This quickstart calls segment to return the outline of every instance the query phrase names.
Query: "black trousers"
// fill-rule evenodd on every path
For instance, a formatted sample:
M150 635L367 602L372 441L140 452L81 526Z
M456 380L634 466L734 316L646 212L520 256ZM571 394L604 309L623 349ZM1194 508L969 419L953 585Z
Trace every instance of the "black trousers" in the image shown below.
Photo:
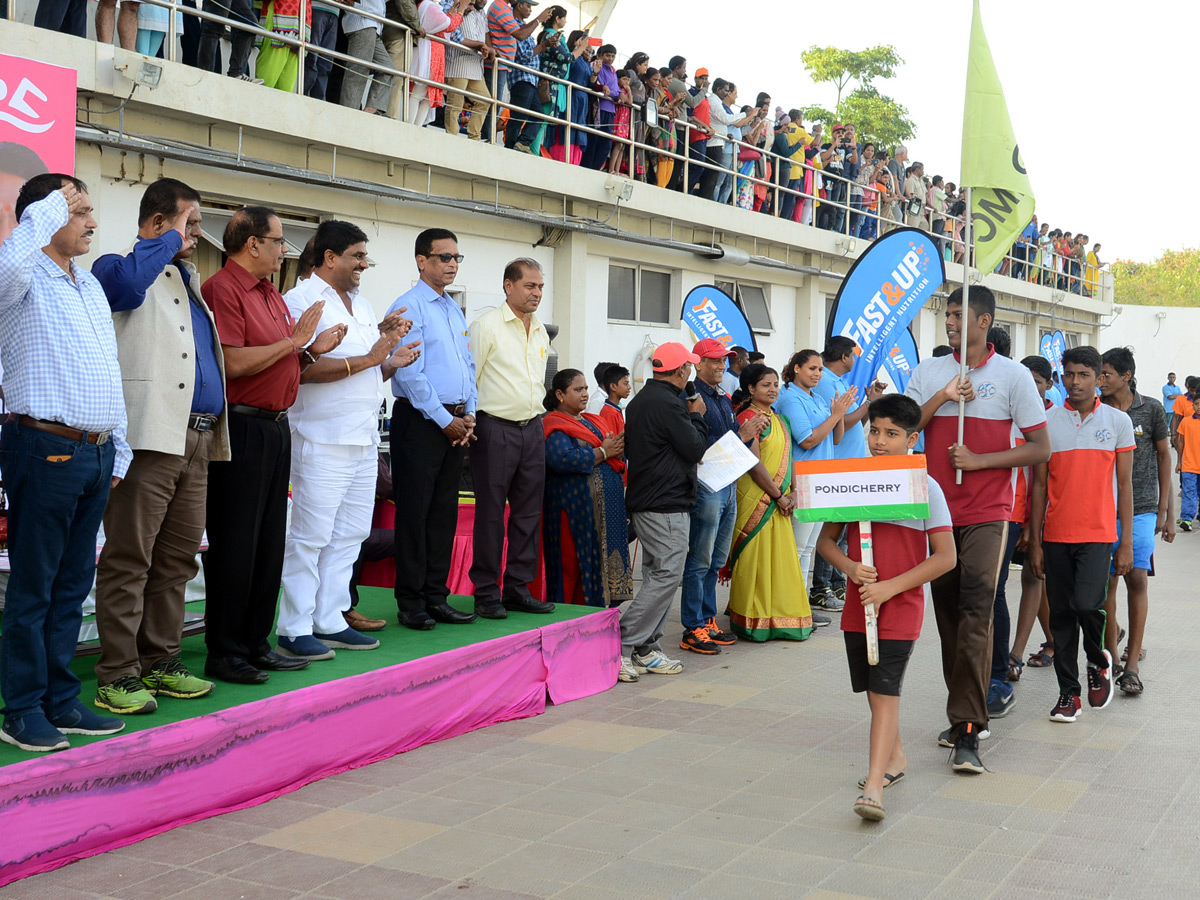
M449 595L448 581L458 514L458 490L466 449L452 446L440 428L404 400L394 402L390 433L390 449L397 514L395 532L396 576L395 597L401 615L419 612L430 606L444 603Z
M34 26L82 38L86 37L87 25L87 0L39 0L34 19Z
M1107 664L1104 654L1105 613L1103 609L1107 593L1113 544L1103 542L1076 543L1043 542L1046 587L1048 600L1051 632L1055 645L1054 666L1061 693L1080 696L1082 691L1078 671L1079 641L1082 633L1084 651L1088 663L1103 667Z
M393 529L381 529L373 528L361 547L359 556L354 565L349 590L352 608L357 606L359 601L358 586L361 576L363 567L366 562L377 562L393 556L395 552L395 538Z
M477 443L473 446L470 459L476 500L472 565L469 575L475 588L475 606L500 604L503 600L529 595L528 584L537 580L539 536L545 479L545 438L540 418L533 419L524 427L481 413L476 426ZM503 560L506 531L508 541L507 560ZM507 530L504 521L506 501L509 508Z
M281 582L287 515L287 496L290 479L291 437L288 423L229 412L230 461L210 463L206 509L209 549L204 557L206 588L206 643L210 657L253 656L271 651L268 637L275 619Z

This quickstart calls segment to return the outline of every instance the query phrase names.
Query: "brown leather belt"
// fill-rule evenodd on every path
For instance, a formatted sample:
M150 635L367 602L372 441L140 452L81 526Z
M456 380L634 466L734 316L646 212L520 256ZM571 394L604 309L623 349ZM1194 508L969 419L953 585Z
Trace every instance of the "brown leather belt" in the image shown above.
M60 423L42 420L22 414L17 416L17 422L19 426L41 431L79 442L101 445L109 442L112 431L94 432L88 432L69 427Z
M460 403L458 404L442 404L444 409L453 416L460 417L466 415L466 403ZM406 398L397 396L396 400L401 403L414 409L417 408Z

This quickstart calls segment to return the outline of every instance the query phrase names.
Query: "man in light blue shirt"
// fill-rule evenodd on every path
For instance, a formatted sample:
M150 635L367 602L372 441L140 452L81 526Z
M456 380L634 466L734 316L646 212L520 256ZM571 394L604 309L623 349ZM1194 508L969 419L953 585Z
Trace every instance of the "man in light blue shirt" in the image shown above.
M432 629L436 623L463 624L475 621L475 613L463 613L448 604L451 557L458 512L458 489L467 447L474 436L477 395L474 360L469 346L464 312L445 291L454 281L463 256L458 252L457 237L448 230L436 228L423 231L416 240L415 255L421 281L392 304L387 313L403 310L412 323L407 339L418 342L419 357L409 366L397 370L390 381L395 400L389 433L394 490L398 508L403 503L404 514L396 517L396 597L401 625L418 630Z
M64 174L43 174L30 179L21 188L14 209L19 224L0 248L0 343L4 348L6 402L16 421L2 427L0 465L11 508L8 537L11 566L0 644L0 691L4 704L0 740L34 753L68 748L68 734L105 735L123 730L123 721L99 716L79 702L80 680L71 670L82 619L82 604L91 589L95 570L95 540L111 489L124 477L133 456L125 439L126 416L115 334L106 296L97 279L73 261L88 252L96 223L85 184Z
M1184 392L1176 383L1176 373L1170 372L1167 377L1167 382L1162 388L1163 406L1169 415L1172 408L1176 397Z
M747 349L735 344L728 349L735 355L728 358L726 370L722 377L721 386L724 391L731 396L740 388L740 374L748 364L749 358Z
M831 404L836 396L846 393L849 388L846 378L854 367L856 343L846 336L833 336L827 340L822 356L824 364L821 381L813 390ZM844 429L842 441L833 446L834 459L866 458L868 454L863 424L870 402L882 395L883 391L876 383L868 389L865 399L852 406L843 419ZM810 602L830 610L838 610L844 607L845 577L814 551L814 567ZM845 551L845 528L838 541Z

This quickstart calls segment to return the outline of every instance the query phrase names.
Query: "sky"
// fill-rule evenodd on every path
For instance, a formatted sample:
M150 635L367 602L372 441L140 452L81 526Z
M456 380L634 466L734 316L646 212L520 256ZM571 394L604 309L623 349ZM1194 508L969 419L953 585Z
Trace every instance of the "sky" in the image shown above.
M1196 35L1200 30L1200 6L1190 0L1143 0L1137 4L1100 0L981 0L983 20L1014 128L1035 194L1039 221L1102 242L1101 260L1154 261L1164 250L1200 246L1200 232L1187 186L1195 180L1183 167L1200 146ZM834 105L837 91L830 85L813 85L802 65L800 53L813 45L858 49L891 43L905 62L895 78L876 86L908 108L918 134L908 143L910 160L925 162L927 173L958 183L965 73L972 4L969 0L865 0L811 5L797 0L621 0L603 36L618 48L618 66L639 49L650 54L652 66L664 66L675 53L688 58L689 74L700 66L737 83L744 103L764 89L778 106Z

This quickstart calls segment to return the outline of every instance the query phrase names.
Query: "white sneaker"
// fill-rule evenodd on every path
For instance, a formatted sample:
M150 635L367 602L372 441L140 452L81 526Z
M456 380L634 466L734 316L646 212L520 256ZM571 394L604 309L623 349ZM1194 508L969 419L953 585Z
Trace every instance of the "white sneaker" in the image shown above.
M237 80L259 85L265 84L264 79L253 77L244 73L241 75L237 76Z
M671 659L659 650L653 650L648 654L643 656L634 651L632 658L632 666L640 674L650 673L659 674L679 674L685 669L681 661Z
M618 680L622 682L639 682L639 670L635 668L630 659L622 657Z

